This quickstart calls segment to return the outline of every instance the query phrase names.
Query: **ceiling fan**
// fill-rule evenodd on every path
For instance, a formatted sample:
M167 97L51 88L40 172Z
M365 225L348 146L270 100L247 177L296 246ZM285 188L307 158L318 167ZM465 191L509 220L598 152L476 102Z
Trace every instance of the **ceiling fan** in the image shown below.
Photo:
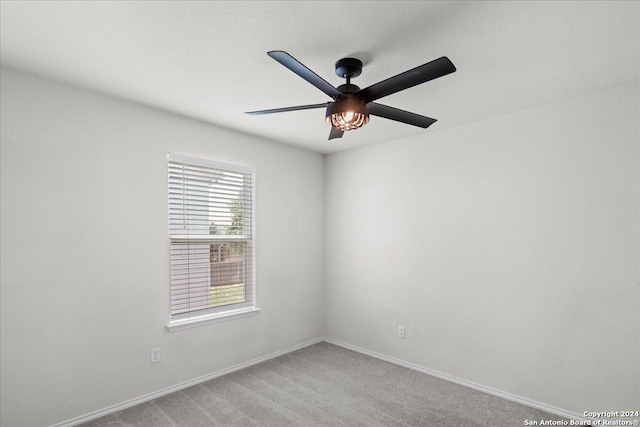
M378 99L443 76L456 71L455 65L446 57L442 57L362 89L351 83L351 78L361 75L363 63L355 58L344 58L337 61L335 65L335 71L338 76L346 79L346 84L341 85L336 88L284 51L271 51L267 54L287 68L310 83L333 99L333 101L323 103L255 111L245 113L252 115L259 115L322 108L326 108L325 121L332 126L328 139L341 138L345 131L356 129L368 123L370 114L376 116L424 128L428 127L436 121L435 119L374 102Z

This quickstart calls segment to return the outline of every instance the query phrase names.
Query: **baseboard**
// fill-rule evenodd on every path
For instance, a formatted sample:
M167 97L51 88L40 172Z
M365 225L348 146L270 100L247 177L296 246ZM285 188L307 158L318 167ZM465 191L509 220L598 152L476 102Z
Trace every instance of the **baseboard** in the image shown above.
M50 426L53 427L70 427L94 420L112 413L120 411L166 395L210 380L277 357L315 344L323 341L323 338L317 338L258 358L224 369L181 383L135 398L121 403Z
M454 383L497 397L547 412L556 415L570 419L588 422L589 419L576 413L506 392L462 379L408 362L365 349L329 338L325 338L324 341L359 353L401 366Z

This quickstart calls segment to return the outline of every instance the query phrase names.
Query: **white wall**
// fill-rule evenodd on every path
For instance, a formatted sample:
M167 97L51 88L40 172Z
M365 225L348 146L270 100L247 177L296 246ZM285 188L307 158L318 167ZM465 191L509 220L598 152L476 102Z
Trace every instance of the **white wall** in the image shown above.
M1 92L1 368L2 426L42 426L64 421L323 336L322 293L323 156L136 105L2 69ZM167 151L251 166L256 170L256 219L258 304L263 310L255 316L169 334L164 327L169 317L167 211ZM150 348L161 347L162 363L150 365Z
M639 162L638 85L634 85L403 140L330 155L325 162L325 293L327 337L538 402L574 412L636 408L640 401ZM406 325L406 339L397 338L397 325Z

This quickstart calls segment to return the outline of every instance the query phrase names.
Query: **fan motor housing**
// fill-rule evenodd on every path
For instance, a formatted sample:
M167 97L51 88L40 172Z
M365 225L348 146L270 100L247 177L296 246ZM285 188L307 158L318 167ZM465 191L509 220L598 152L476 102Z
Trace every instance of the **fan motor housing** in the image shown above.
M338 91L342 92L341 93L341 94L348 95L353 94L359 91L360 89L357 85L351 84L344 84L337 87Z

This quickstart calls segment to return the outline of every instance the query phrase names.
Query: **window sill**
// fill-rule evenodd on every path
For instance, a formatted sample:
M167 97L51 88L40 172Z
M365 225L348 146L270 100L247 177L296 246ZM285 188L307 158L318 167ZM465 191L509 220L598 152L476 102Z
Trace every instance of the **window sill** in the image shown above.
M190 318L171 321L166 325L169 332L173 332L211 324L255 315L259 313L261 309L259 308L251 308L247 309L243 309L214 314L206 315Z

